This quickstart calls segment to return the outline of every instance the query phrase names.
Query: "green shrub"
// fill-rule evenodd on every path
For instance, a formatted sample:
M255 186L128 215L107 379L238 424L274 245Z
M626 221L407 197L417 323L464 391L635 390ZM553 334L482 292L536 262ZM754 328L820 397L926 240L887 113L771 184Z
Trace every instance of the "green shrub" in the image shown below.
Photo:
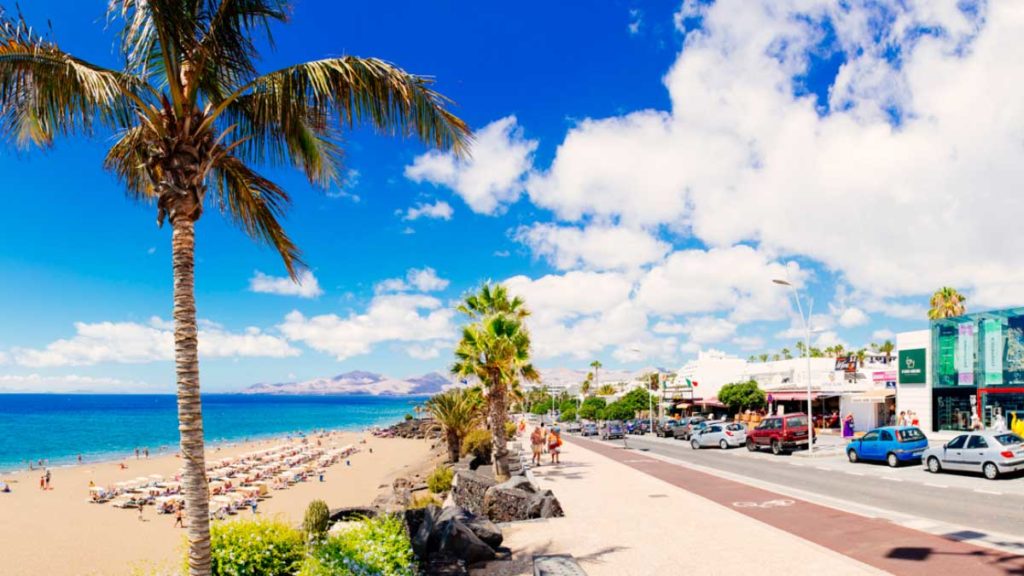
M515 437L517 429L516 424L512 422L507 421L505 424L506 439L511 441Z
M414 494L407 507L410 509L418 509L425 508L430 505L437 507L441 507L443 503L441 499L437 495L430 493Z
M212 576L292 576L300 566L304 555L304 540L301 532L280 520L259 518L251 520L244 520L215 523L211 527Z
M397 517L385 516L379 518L363 520L355 527L330 537L315 549L306 559L299 572L299 576L328 576L345 575L374 576L413 576L417 573L411 544L405 531L404 522Z
M303 529L309 539L320 539L324 537L328 531L330 519L330 512L327 504L322 500L313 500L308 506L305 513L303 524Z
M413 415L408 413L404 415L404 418L406 421L410 421L414 419Z
M482 460L489 460L492 450L492 441L491 434L488 430L480 428L470 431L463 440L462 445L462 457L470 454Z
M559 417L559 421L565 422L572 421L576 420L576 407L570 407L562 412Z
M446 466L437 466L427 478L426 482L430 491L436 494L440 494L448 492L451 488L454 473L452 469Z

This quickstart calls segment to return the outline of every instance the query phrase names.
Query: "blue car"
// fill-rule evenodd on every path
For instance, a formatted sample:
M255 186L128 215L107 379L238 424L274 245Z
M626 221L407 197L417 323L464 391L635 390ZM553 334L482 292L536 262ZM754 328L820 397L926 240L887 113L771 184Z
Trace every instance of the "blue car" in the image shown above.
M890 426L873 429L861 437L853 440L848 444L846 450L849 462L856 463L862 460L869 461L886 461L890 467L896 467L907 461L920 461L922 454L928 447L928 440L919 428L911 426Z

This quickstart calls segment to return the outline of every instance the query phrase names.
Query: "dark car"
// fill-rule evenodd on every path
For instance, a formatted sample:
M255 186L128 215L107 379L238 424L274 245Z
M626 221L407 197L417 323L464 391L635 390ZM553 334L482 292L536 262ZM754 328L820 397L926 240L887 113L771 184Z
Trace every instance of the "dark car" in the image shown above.
M656 424L655 428L655 432L658 437L672 437L674 428L680 424L679 420L670 419Z
M596 436L600 433L596 424L592 422L586 422L582 424L581 435L585 437L590 436Z
M789 452L795 449L809 447L809 435L808 420L806 414L800 413L766 417L754 428L748 431L746 445L749 451L756 451L765 447L770 448L773 454L780 454Z
M649 422L646 420L637 419L639 420L631 420L626 423L626 430L628 434L635 435L641 435L646 434L649 430Z
M603 424L600 431L600 439L604 440L617 439L622 439L625 435L625 427L620 421L608 421Z
M692 416L694 417L685 418L680 421L680 423L673 431L674 438L689 441L694 430L699 426L706 421L706 418L699 416Z

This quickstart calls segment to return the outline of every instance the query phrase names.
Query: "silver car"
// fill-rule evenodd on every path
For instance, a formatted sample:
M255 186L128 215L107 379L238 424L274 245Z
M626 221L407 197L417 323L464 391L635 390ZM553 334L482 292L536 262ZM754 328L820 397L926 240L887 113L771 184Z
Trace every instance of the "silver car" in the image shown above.
M746 428L742 424L730 423L714 423L694 431L691 436L691 448L698 449L705 447L718 446L723 449L727 449L733 447L743 446L746 441Z
M1010 432L974 432L960 435L941 446L929 448L922 454L922 460L930 472L937 473L943 470L953 470L975 472L982 472L986 478L994 480L1002 474L1024 470L1024 439Z

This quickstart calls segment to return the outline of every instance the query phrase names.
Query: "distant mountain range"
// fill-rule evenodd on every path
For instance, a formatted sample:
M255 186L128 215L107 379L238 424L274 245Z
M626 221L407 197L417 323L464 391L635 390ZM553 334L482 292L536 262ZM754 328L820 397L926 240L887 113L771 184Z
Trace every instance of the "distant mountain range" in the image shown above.
M456 385L457 381L435 371L418 377L399 379L368 371L352 371L331 377L324 377L301 381L274 383L260 383L252 385L242 390L242 394L315 395L338 395L343 394L385 396L420 395L432 395ZM581 383L589 371L564 368L541 369L541 383L555 387L563 387ZM637 371L615 370L601 370L598 377L601 383L629 381L652 372L669 373L661 368L649 367Z
M343 394L385 396L418 395L432 395L455 385L455 381L435 372L430 373L417 377L402 379L391 378L384 375L366 371L353 371L330 377L317 378L303 381L275 383L257 383L246 388L240 392L246 394L309 395L330 395Z

